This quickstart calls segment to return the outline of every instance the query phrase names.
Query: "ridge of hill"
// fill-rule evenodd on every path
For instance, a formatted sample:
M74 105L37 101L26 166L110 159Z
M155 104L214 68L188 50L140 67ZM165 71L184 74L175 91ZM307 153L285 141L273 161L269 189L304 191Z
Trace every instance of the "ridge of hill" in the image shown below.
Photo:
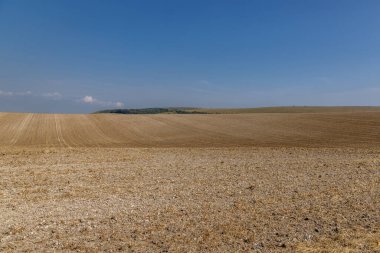
M347 112L361 112L380 111L380 106L279 106L277 107L267 107L245 108L209 108L187 107L171 107L163 108L159 107L135 109L110 109L93 112L96 114L104 113L123 114L228 114L251 113L314 113Z
M96 114L106 113L123 114L207 114L207 112L199 112L198 113L197 108L179 107L170 107L168 108L151 108L131 109L111 109L94 112Z

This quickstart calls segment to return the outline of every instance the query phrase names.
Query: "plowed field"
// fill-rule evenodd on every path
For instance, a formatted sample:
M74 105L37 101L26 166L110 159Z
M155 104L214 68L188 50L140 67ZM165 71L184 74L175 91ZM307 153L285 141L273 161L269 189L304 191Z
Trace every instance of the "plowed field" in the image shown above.
M353 112L349 113L307 113L203 115L59 115L0 113L0 252L369 252L380 252L380 112Z
M380 112L364 112L360 113L352 113L268 114L193 115L59 115L0 113L0 146L26 147L30 146L39 147L184 147L260 146L300 146L304 147L351 146L380 146Z

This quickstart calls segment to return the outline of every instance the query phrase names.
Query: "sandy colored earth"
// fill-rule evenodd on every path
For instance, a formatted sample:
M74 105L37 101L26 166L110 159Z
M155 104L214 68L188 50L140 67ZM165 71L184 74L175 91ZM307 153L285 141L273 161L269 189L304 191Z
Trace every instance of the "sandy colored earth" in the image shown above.
M266 252L380 252L380 112L355 113L280 114L190 115L57 115L0 113L0 252Z
M29 147L205 147L238 146L256 146L329 147L345 146L353 147L380 146L380 112L355 112L351 113L312 113L244 114L204 115L111 115L104 114L78 115L30 114L0 113L0 146Z

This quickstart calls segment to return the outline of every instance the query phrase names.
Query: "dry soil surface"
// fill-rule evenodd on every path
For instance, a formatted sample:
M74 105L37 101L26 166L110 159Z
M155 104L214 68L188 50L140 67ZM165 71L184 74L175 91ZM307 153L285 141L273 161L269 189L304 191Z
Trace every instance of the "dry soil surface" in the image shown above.
M114 115L110 114L74 115L32 114L0 113L0 147L204 147L261 146L320 147L357 147L380 146L380 112L353 112L351 113L289 113L202 115Z
M0 252L255 252L380 252L380 113L366 113L249 115L166 115L144 116L0 114Z

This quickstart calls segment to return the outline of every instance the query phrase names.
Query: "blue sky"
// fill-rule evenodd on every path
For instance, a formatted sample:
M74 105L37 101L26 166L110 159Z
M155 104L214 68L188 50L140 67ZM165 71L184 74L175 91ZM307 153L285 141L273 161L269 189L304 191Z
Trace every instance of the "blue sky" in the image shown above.
M43 0L0 0L0 111L18 111L76 113L90 112L104 108L122 107L129 108L176 106L223 107L246 107L292 105L380 105L380 1L332 0L259 0L162 0L111 1Z

